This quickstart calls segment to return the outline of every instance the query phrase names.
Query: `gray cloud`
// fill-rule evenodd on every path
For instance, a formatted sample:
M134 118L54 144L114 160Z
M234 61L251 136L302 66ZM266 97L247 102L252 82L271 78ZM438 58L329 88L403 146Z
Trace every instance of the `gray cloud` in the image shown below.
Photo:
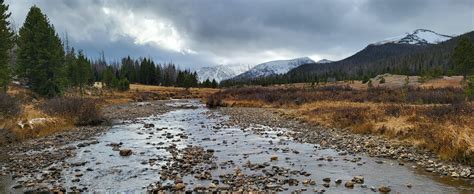
M395 1L365 0L329 0L323 1L301 0L286 1L264 0L230 0L226 1L212 0L189 1L185 0L137 0L133 1L121 0L33 0L27 1L7 0L13 13L13 17L18 26L22 23L29 7L35 4L45 12L60 33L67 31L72 45L85 49L92 57L102 49L112 58L119 58L128 54L135 56L151 56L156 60L164 62L172 60L186 67L204 66L220 63L237 63L254 64L269 60L305 56L316 58L328 58L334 60L346 57L363 48L369 43L422 28L432 29L440 33L451 34L460 34L474 29L474 6L472 0L399 0Z

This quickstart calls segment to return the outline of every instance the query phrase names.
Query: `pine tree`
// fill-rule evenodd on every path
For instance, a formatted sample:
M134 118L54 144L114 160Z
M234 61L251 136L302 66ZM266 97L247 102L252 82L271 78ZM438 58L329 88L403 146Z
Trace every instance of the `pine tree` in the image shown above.
M463 36L459 41L454 51L452 59L454 64L454 71L464 76L474 74L474 48L468 36Z
M50 24L46 14L45 16L37 6L32 6L27 16L24 25L20 28L18 42L19 49L18 54L18 74L22 77L27 79L28 83L32 90L41 95L48 97L53 97L62 94L63 88L65 82L64 69L64 50L60 39L56 33L54 27Z
M69 47L66 51L65 62L66 74L68 81L68 86L71 87L77 86L78 81L78 76L81 76L77 74L77 57L75 51L75 49L73 48L69 49Z
M105 85L109 88L113 88L114 86L113 80L116 79L114 73L114 71L112 67L108 66L103 72L102 77L102 82L106 84Z
M121 76L121 77L125 78L131 82L136 82L136 70L134 66L134 61L128 56L127 58L123 58L122 60L122 64L120 72Z
M2 87L4 92L6 93L8 89L8 85L10 81L11 77L11 72L10 57L9 52L13 46L13 37L14 35L10 27L10 23L8 19L12 13L8 13L9 6L4 4L4 0L0 0L0 87Z
M83 52L81 49L78 54L77 63L77 69L76 74L78 75L77 78L77 83L81 93L81 97L83 95L84 91L84 87L90 83L90 81L92 78L92 70L90 62L87 59L83 53Z
M218 84L216 80L214 78L211 83L211 87L213 88L217 88L218 86Z

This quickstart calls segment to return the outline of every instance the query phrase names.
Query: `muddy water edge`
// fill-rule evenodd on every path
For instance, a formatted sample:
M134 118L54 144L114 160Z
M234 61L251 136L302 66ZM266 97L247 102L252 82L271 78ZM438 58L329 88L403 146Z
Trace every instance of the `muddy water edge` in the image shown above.
M1 148L10 157L2 160L1 166L0 192L13 193L34 190L93 191L108 192L145 191L200 191L241 191L272 191L288 193L294 191L340 193L360 192L443 193L474 193L474 180L470 179L472 168L456 164L449 164L436 160L432 153L393 143L377 137L354 135L342 130L323 129L307 125L298 121L286 119L274 112L262 109L240 108L225 108L210 110L196 100L175 100L145 103L136 103L108 108L105 114L117 119L111 127L96 129L84 134L80 132L34 140L7 148ZM458 173L461 177L453 179L452 173Z

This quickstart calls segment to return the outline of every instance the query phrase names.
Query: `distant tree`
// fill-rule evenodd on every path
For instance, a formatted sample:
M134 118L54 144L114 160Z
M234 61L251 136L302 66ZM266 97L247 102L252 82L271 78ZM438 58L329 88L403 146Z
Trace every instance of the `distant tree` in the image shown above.
M84 91L84 86L88 85L90 83L93 76L91 65L90 63L83 53L83 52L81 49L78 54L78 57L76 65L77 65L77 69L76 73L78 76L76 81L81 93L81 97L83 95Z
M11 15L8 11L9 6L4 4L4 0L0 0L0 87L2 87L5 94L8 89L8 85L11 79L11 73L12 71L10 61L10 55L9 51L13 48L13 42L14 34L10 27L10 23L8 20Z
M219 85L215 79L213 79L211 83L211 88L218 88Z
M462 36L459 41L454 51L452 58L452 60L454 64L454 68L456 72L460 74L465 76L474 74L474 48L468 36Z
M209 79L209 78L205 80L202 84L202 86L206 88L210 88L211 86L211 81Z
M131 82L137 82L137 73L135 68L133 59L130 58L130 56L127 57L122 59L122 63L120 71L121 77L125 78Z
M129 90L130 86L129 87L130 83L126 78L120 78L122 79L118 80L117 86L116 88L120 91L125 91Z
M48 97L54 97L62 94L63 88L65 82L64 69L64 50L60 39L56 33L54 27L50 24L46 15L44 15L38 7L33 6L28 13L24 23L19 32L18 44L19 48L18 53L18 67L17 71L20 76L27 79L28 83L32 90L41 95Z
M103 71L102 80L102 82L106 84L105 85L109 88L113 88L114 87L113 84L114 86L113 80L116 79L113 68L109 66Z

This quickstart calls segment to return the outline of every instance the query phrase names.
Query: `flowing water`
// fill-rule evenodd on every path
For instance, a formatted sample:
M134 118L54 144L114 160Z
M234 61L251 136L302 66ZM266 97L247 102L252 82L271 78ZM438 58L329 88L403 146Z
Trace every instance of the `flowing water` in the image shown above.
M472 182L448 178L444 178L415 170L408 164L401 166L395 160L385 160L380 164L380 159L372 158L361 155L343 155L332 149L322 149L313 144L299 143L286 136L287 130L258 125L252 127L259 129L257 134L253 129L243 129L236 126L229 126L224 124L227 118L215 111L207 109L197 101L186 101L184 105L196 107L176 110L163 115L146 117L133 122L129 121L114 125L109 132L98 138L99 143L78 149L76 157L69 159L68 163L86 163L82 166L66 168L62 173L65 180L58 180L58 184L62 185L66 188L76 187L81 188L87 187L89 191L110 192L127 192L146 191L146 187L150 184L159 181L161 167L171 155L165 148L174 143L180 149L193 145L215 150L214 155L219 168L212 170L213 179L219 179L219 174L233 173L237 167L245 174L262 174L262 171L256 171L243 167L247 162L265 164L267 169L276 166L307 174L289 173L288 178L292 178L302 181L306 179L316 180L316 185L305 186L301 183L296 186L283 185L284 193L302 189L312 192L314 188L318 190L324 189L328 193L350 193L354 192L371 193L371 187L377 188L381 185L391 186L392 192L411 193L474 193L474 186ZM211 180L196 180L193 175L187 175L183 180L188 190L199 184L206 186L211 184ZM367 188L362 188L358 183L353 189L349 189L344 186L345 182L359 175L364 177ZM117 151L113 151L109 144L122 142L122 148L129 148L133 150L133 155L126 157L120 156ZM14 182L4 178L0 183L0 188L9 189ZM323 187L323 180L326 176L332 179L329 188ZM183 106L183 101L177 101L169 106ZM144 123L154 124L153 128L144 128ZM342 184L334 184L336 179L343 180ZM278 160L270 161L271 156L277 156ZM152 165L149 162L150 158L157 162ZM413 188L407 188L408 183ZM75 176L81 174L80 179Z

